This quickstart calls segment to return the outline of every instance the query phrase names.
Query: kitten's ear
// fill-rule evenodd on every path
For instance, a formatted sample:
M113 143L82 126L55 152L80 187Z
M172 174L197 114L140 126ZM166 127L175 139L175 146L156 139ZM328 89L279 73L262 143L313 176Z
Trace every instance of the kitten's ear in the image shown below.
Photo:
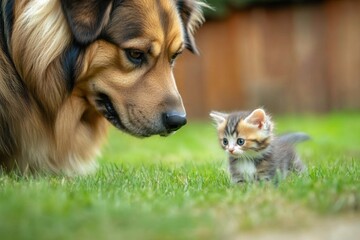
M210 115L210 116L217 125L218 126L223 123L226 119L228 115L227 114L215 111L211 111L209 115Z
M266 114L264 110L259 108L259 109L254 110L248 117L246 117L244 121L252 125L254 125L261 129L265 126L267 125L268 118L269 118Z

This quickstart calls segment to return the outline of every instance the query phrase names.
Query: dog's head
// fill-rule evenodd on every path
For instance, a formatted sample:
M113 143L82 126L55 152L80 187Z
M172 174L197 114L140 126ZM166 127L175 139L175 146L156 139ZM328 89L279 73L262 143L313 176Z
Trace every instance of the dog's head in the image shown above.
M82 69L75 87L82 89L90 104L116 127L135 136L166 135L178 129L186 123L186 116L181 97L177 89L172 71L175 59L186 48L195 53L197 52L193 37L194 30L201 24L203 19L201 9L204 4L195 0L62 0L62 6L76 43L85 47L82 63Z

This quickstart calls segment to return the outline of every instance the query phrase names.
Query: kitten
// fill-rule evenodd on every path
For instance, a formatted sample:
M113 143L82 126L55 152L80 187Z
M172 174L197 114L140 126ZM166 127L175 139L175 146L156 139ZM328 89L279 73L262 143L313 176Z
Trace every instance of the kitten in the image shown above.
M229 159L229 167L231 178L234 183L258 180L271 180L279 174L281 177L285 177L289 171L302 172L306 170L305 166L301 161L294 148L295 144L309 139L309 136L303 133L291 133L279 136L274 136L273 131L273 123L269 115L262 109L257 109L251 112L235 112L228 114L213 111L209 114L216 124L220 143L223 149L228 153Z

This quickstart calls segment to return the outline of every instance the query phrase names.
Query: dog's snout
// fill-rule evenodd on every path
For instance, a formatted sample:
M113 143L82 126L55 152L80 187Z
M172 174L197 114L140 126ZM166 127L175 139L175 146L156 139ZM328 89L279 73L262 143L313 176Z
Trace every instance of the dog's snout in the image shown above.
M172 132L177 130L187 123L186 115L185 113L173 112L166 112L162 114L163 122L163 123L165 127L168 132Z

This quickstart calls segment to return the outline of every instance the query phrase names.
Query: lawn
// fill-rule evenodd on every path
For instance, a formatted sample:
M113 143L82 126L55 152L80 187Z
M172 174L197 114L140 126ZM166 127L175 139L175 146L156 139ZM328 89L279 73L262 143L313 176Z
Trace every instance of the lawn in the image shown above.
M42 176L22 177L11 174L0 174L0 239L226 239L258 237L278 237L296 234L308 239L325 236L340 227L335 236L355 238L360 221L360 113L335 113L321 116L287 116L275 117L277 132L294 131L299 130L309 133L313 139L298 146L298 150L308 166L309 172L307 176L292 175L276 186L272 184L256 184L232 185L228 177L226 158L217 143L215 130L209 121L192 121L177 133L167 138L156 137L140 140L111 129L108 142L103 149L99 171L92 176L71 178L59 176Z

